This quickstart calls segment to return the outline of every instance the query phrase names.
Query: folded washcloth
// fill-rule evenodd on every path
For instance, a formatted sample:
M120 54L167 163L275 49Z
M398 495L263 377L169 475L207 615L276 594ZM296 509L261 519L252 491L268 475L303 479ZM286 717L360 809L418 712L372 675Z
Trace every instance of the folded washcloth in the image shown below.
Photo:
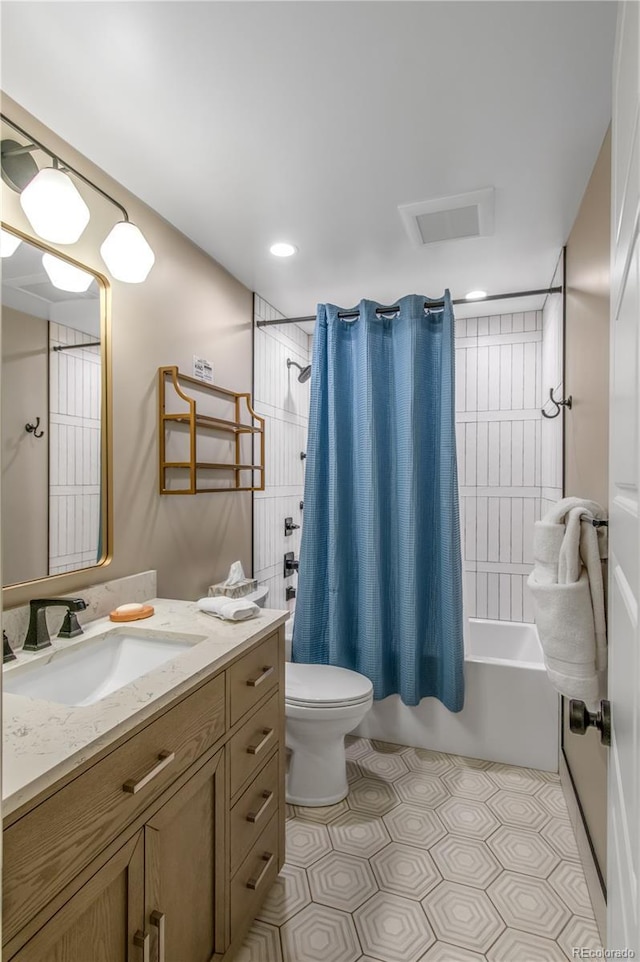
M221 596L215 597L205 597L198 600L196 604L202 611L224 620L235 621L243 621L254 617L259 613L260 609L256 604L243 598L234 599Z

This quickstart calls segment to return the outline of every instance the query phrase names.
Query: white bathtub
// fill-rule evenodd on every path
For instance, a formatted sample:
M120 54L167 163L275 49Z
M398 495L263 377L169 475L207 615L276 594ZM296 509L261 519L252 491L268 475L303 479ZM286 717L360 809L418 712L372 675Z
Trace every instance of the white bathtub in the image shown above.
M385 741L556 772L558 767L559 698L546 677L541 649L535 625L509 622L469 619L465 655L465 706L458 714L450 713L436 698L426 698L416 707L405 706L396 694L376 703L354 734Z

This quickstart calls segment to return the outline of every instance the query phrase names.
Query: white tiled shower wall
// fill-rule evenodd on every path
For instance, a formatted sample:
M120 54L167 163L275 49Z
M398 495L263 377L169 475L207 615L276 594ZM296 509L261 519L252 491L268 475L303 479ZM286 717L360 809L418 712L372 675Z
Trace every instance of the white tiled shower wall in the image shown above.
M562 418L547 420L540 414L544 397L553 385L557 398L562 392L562 298L550 297L543 311L456 320L456 419L465 605L466 616L513 621L533 621L526 580L532 566L533 524L562 493ZM285 539L283 532L284 516L291 515L298 524L303 519L298 504L303 497L304 463L298 458L306 443L310 386L297 383L297 370L286 371L287 356L304 365L310 361L311 339L295 325L255 328L255 404L257 412L266 417L266 489L255 494L254 523L254 576L270 585L269 605L285 608L285 585L295 585L297 577L282 579L283 553L290 549L299 557L299 531ZM256 295L255 314L256 319L277 319L283 316Z
M100 517L101 447L101 362L100 347L90 347L57 352L52 350L55 345L80 344L95 341L95 337L60 324L49 323L50 348L49 377L50 381L49 438L49 574L55 574L94 565L98 556Z
M550 298L546 310L457 320L456 325L456 427L463 555L465 612L466 616L511 621L533 621L533 615L526 580L533 564L533 526L551 502L561 497L561 418L546 422L541 412L543 397L551 386L558 387L558 371L561 367L561 298Z
M254 493L254 577L270 586L268 607L293 609L295 603L285 601L285 587L297 585L297 574L283 579L283 555L292 550L298 560L300 545L300 529L284 537L284 517L292 517L295 524L302 525L303 511L299 508L304 494L304 462L299 455L306 450L309 404L309 380L304 385L298 382L298 368L287 368L287 357L304 367L310 362L311 338L295 325L255 328L254 343L254 408L258 414L265 417L265 491ZM271 320L283 317L257 294L254 299L254 320Z

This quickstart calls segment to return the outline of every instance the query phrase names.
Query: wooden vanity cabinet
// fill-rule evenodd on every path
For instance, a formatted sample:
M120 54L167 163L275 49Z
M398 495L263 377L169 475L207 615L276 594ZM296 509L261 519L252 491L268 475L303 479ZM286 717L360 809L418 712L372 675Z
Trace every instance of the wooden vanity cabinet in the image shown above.
M142 928L144 920L144 840L142 831L138 831L129 841L98 870L95 874L12 958L13 962L113 962L146 962Z
M224 829L225 814L224 777L224 756L222 750L172 796L144 826L145 880L145 915L151 940L150 958L162 962L179 962L183 960L207 962L226 950L225 914Z
M4 883L7 895L3 912L3 962L230 962L284 860L284 641L282 628L232 661L229 667L178 700L122 744L5 827ZM88 789L101 783L108 798L113 790L114 768L121 792L132 799L128 812L118 794L109 808L99 804L91 842L80 846L68 829L75 817L82 840ZM199 734L194 729L194 716L200 719L201 752L187 769L176 763L173 781L168 773L180 755L178 748L170 762L163 746L180 744L180 723L188 740L190 759ZM140 743L148 756L135 778L131 778L130 758L140 759ZM75 846L73 861L69 862L67 846ZM210 713L202 708L205 699L211 699ZM224 692L224 712L220 710L219 694Z

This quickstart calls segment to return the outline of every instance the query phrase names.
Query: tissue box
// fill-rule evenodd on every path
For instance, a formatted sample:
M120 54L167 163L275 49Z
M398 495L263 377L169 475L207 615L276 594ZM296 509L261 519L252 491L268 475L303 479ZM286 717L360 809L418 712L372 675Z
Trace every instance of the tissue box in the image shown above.
M208 590L208 595L214 597L219 596L223 596L234 599L240 598L256 590L258 583L256 579L247 579L232 586L226 586L225 583L220 583L210 586Z

